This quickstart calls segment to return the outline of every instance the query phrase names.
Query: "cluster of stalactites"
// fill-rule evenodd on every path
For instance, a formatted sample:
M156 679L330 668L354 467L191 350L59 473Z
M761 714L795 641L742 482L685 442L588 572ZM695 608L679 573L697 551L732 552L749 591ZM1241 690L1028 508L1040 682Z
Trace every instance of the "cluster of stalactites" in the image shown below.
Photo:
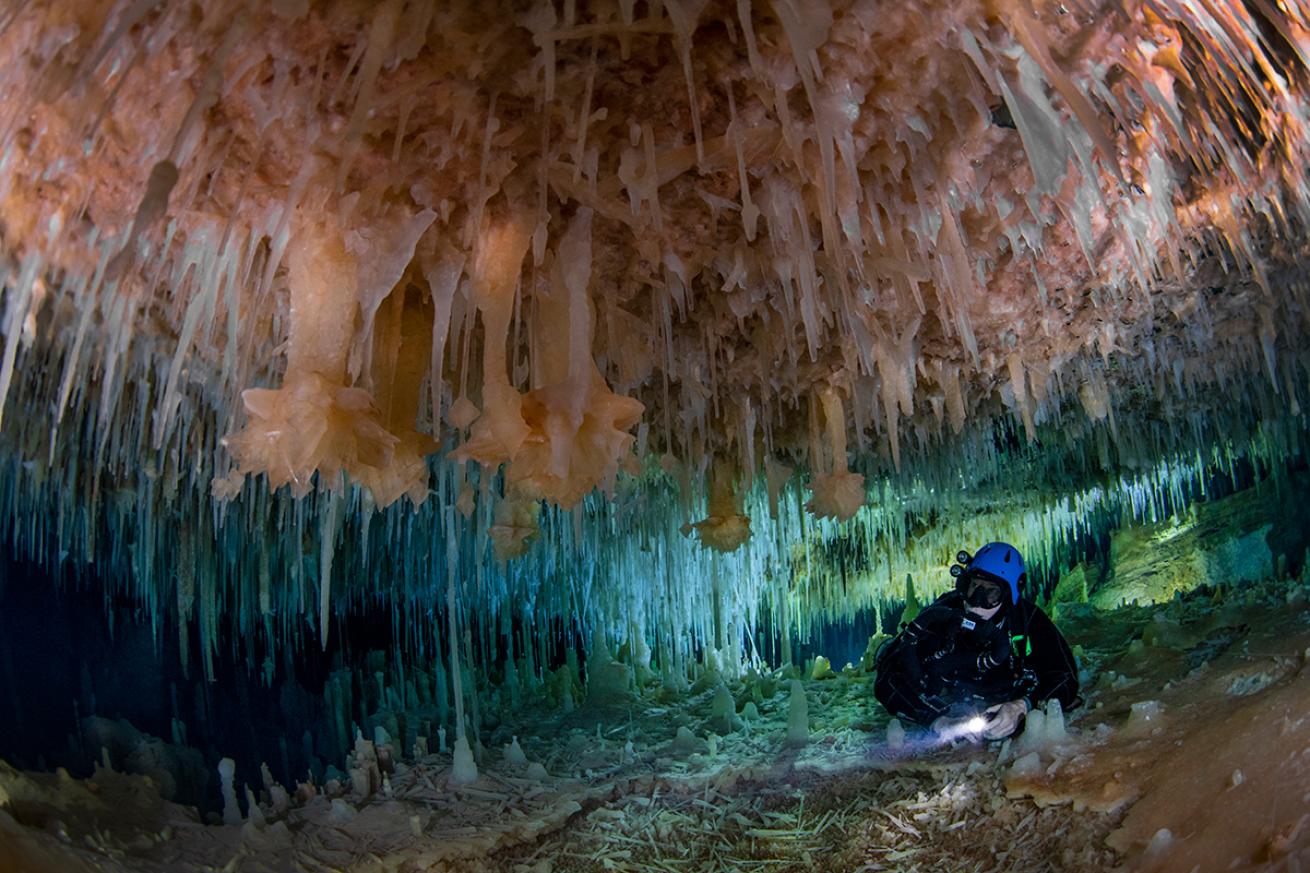
M867 498L863 475L848 469L846 435L880 432L892 464L900 469L907 424L922 432L923 413L954 430L996 413L968 382L999 381L1004 405L1032 441L1058 394L1076 390L1092 422L1108 415L1110 386L1098 370L1076 385L1051 385L1059 360L1127 337L1044 335L1048 328L1019 314L1009 349L974 301L981 292L1014 308L1037 302L1027 275L1017 280L999 253L1027 261L1044 305L1047 284L1151 285L1162 271L1188 277L1175 252L1195 232L1218 233L1239 263L1261 275L1263 253L1252 243L1242 212L1302 197L1301 185L1279 187L1304 160L1295 84L1268 72L1273 55L1257 39L1260 21L1227 7L1164 17L1146 10L1125 25L1083 24L1080 37L1130 45L1117 81L1093 71L1092 55L1056 60L1060 26L1018 3L991 11L960 4L958 25L927 41L882 26L913 54L952 44L963 52L935 87L962 89L953 100L919 92L914 109L925 140L966 151L946 122L968 131L1007 108L1032 175L986 168L987 178L924 151L904 129L887 130L860 68L851 68L848 53L879 35L861 32L853 9L831 19L782 3L735 10L759 103L737 106L728 87L730 122L721 138L705 132L702 116L717 100L702 93L694 49L704 10L666 9L685 81L694 144L663 149L650 121L619 158L616 172L631 209L606 204L599 180L611 142L601 138L586 103L581 120L560 130L559 161L574 164L573 185L551 178L563 217L543 189L534 205L499 200L487 183L460 231L469 253L422 266L425 307L403 307L404 287L391 288L425 232L442 224L426 209L406 221L400 248L377 244L332 267L333 288L297 269L298 257L336 263L313 235L297 226L288 250L291 347L282 389L243 394L251 425L227 442L241 472L268 472L272 484L338 483L342 471L369 487L381 507L403 494L423 500L428 472L421 457L437 445L414 431L415 402L402 402L404 417L382 422L370 395L342 375L347 327L359 321L382 349L396 340L375 317L381 293L401 296L398 313L431 320L430 416L440 422L446 372L459 373L444 422L465 436L453 458L506 472L492 537L502 558L521 555L537 529L532 502L544 499L568 509L597 486L611 493L618 468L638 469L631 451L644 404L611 391L596 362L596 284L620 278L599 274L593 224L622 223L640 254L650 233L660 242L659 306L689 311L707 286L726 289L737 322L746 314L731 300L760 288L805 341L799 349L785 327L754 362L768 368L822 356L833 341L854 349L826 384L809 384L809 438L787 448L810 468L808 509L818 518L850 519ZM750 521L733 506L733 478L748 486L761 464L752 447L790 429L767 392L777 375L717 372L702 372L710 397L750 384L725 446L698 404L669 414L709 436L700 449L667 432L665 448L701 470L716 453L708 517L693 526L701 543L730 552L749 538ZM735 167L741 238L729 264L669 222L687 213L682 183L718 170ZM543 13L525 19L538 47L544 112L572 97L568 83L585 85L584 101L596 100L596 65L621 23L598 24L586 75L567 66L568 23ZM611 333L624 316L602 295L611 365L624 355L609 343L655 345L664 377L684 384L696 371L668 354L678 328L668 322L663 339ZM366 39L360 91L393 49L400 34L374 27ZM1256 131L1230 125L1234 110L1219 94L1258 81L1268 86L1241 108L1255 112ZM1196 195L1180 214L1170 205L1183 179L1222 186L1229 196ZM1088 260L1045 264L1046 246L1075 240ZM326 369L296 363L295 347L302 336L332 359ZM343 234L349 239L383 238L394 230L377 218ZM450 329L453 296L463 294L464 330L481 327L476 341ZM772 27L786 50L766 59L758 37ZM1281 152L1248 156L1259 135L1285 143ZM810 114L789 118L787 91L802 92ZM1194 68L1219 51L1226 61L1199 83ZM1009 16L1001 37L981 25L997 10ZM961 353L925 357L925 345L944 340ZM367 290L351 279L381 272L389 281ZM1294 47L1305 33L1292 15L1283 32ZM409 370L402 393L416 398L422 374ZM507 120L487 115L485 149ZM474 342L481 343L481 372L467 363ZM1119 142L1109 132L1115 124L1137 134ZM1273 329L1266 314L1257 332L1266 344ZM1190 105L1210 120L1193 123L1183 113ZM389 377L385 360L364 384ZM797 170L815 180L809 189L795 185ZM1238 60L1237 49L1257 51L1255 62ZM1202 36L1210 53L1186 46Z
M280 389L247 389L242 396L249 424L223 441L236 462L236 476L214 481L216 495L235 494L242 475L266 473L272 488L288 483L301 496L315 483L341 488L343 474L367 488L381 509L405 494L417 505L427 499L429 474L425 459L438 445L415 430L425 383L431 386L432 408L440 413L445 355L453 300L459 281L459 264L431 263L428 254L414 251L434 216L426 212L401 223L398 238L325 227L308 219L296 229L287 257L290 301L287 365ZM550 258L549 285L532 298L536 308L527 328L541 340L530 365L533 388L524 394L511 383L507 351L532 229L514 217L488 222L465 291L482 327L481 410L462 392L450 407L449 422L468 433L452 459L477 461L489 472L505 466L506 503L547 500L569 510L597 485L611 490L619 467L630 456L633 437L628 432L641 416L642 404L610 392L592 357L591 212L581 209ZM503 557L518 554L526 537L518 535L502 549ZM361 348L373 363L363 372L351 360ZM506 510L525 523L523 511Z
M660 451L688 478L711 471L707 515L689 528L710 548L739 551L752 528L742 495L764 476L772 515L793 467L808 471L808 510L819 519L851 520L868 498L868 472L913 472L967 428L986 433L997 418L1018 423L1029 443L1071 432L1070 401L1127 443L1119 396L1180 397L1256 370L1295 403L1295 370L1273 363L1305 334L1304 282L1278 278L1298 257L1297 226L1306 226L1305 12L1227 3L1126 8L1121 15L1008 0L870 10L865 4L715 3L578 8L541 2L522 14L497 15L478 4L385 1L369 14L280 3L271 17L240 2L187 26L184 9L118 1L29 5L7 16L0 43L10 104L0 139L13 145L0 188L0 218L12 253L0 395L7 395L17 370L47 363L21 351L41 331L59 372L33 389L57 410L45 440L47 459L75 444L62 425L69 404L96 404L96 463L108 469L146 448L180 466L171 485L235 498L253 473L298 495L362 484L374 507L429 498L434 450L448 440L453 462L479 465L490 541L502 558L524 554L538 530L537 501L570 508ZM1219 265L1251 277L1223 279L1236 304L1198 298L1196 285ZM474 478L462 469L452 505L474 516ZM1141 348L1145 373L1096 363ZM130 387L165 361L159 389ZM109 436L149 421L145 443ZM224 435L218 470L198 475Z
M921 480L870 480L874 499L847 522L812 520L797 476L775 493L764 478L746 487L722 466L711 479L709 515L717 525L678 535L684 514L675 478L655 469L625 484L621 501L587 498L584 512L547 511L543 518L544 535L531 541L518 562L495 563L495 527L526 527L503 500L494 510L479 502L477 525L452 525L447 507L462 484L453 466L441 470L435 501L373 514L359 488L340 496L320 491L300 500L257 486L242 496L257 524L236 513L220 518L192 502L175 511L159 497L167 470L156 484L103 495L91 528L78 494L61 480L67 471L47 473L7 452L0 481L1 531L16 552L57 569L90 564L111 598L126 595L138 601L158 632L176 627L182 653L198 653L205 674L212 677L226 639L239 659L246 639L258 635L270 651L321 644L329 633L325 617L390 608L405 657L424 664L471 632L487 638L461 655L472 689L498 672L507 645L527 675L558 684L544 673L557 641L532 629L560 629L631 651L648 646L671 683L685 681L709 664L740 665L744 657L764 657L771 666L789 660L787 640L906 599L908 578L922 600L952 584L946 569L954 552L1000 538L1020 547L1035 579L1059 568L1075 540L1091 540L1117 525L1160 521L1205 498L1212 476L1247 477L1235 468L1248 463L1257 477L1280 476L1304 461L1308 442L1304 420L1285 419L1255 426L1247 436L1137 457L1117 475L1071 476L1062 485L1034 454L1000 459L979 453ZM730 538L747 517L756 535L734 544ZM704 548L700 541L722 535L730 553ZM445 575L449 588L431 584Z

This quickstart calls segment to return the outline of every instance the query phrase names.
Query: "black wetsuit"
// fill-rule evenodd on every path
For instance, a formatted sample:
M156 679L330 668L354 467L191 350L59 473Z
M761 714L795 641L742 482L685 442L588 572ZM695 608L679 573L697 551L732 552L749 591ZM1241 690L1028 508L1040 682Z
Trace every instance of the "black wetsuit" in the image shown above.
M964 597L956 590L942 595L916 617L879 655L874 695L892 714L926 726L942 715L966 715L1009 700L1026 699L1032 706L1055 698L1068 711L1078 698L1077 667L1068 645L1057 628L1040 608L1026 598L999 613L989 621L966 612Z

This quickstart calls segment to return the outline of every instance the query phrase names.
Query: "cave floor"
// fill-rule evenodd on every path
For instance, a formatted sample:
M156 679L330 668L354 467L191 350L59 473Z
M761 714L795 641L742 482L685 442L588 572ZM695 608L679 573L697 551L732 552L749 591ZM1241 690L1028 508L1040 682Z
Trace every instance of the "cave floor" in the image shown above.
M963 760L931 764L906 764L889 770L860 770L836 776L812 773L770 782L740 784L728 795L709 788L703 792L623 795L599 806L536 843L501 852L486 869L519 873L578 871L824 871L935 870L948 871L1103 870L1113 866L1117 856L1103 844L1119 815L1075 813L1069 804L1039 807L1027 800L1007 798L1001 778L992 767L972 768Z
M1081 655L1086 703L1067 715L1068 730L1034 731L1012 743L936 745L912 729L905 745L888 746L885 716L870 697L869 676L854 670L804 684L809 705L809 741L787 745L787 683L766 677L724 680L737 699L758 699L758 716L728 729L711 714L716 681L683 694L649 693L563 713L556 707L526 702L493 731L486 732L477 781L452 785L449 754L398 760L377 793L301 796L283 811L270 808L238 825L203 824L195 811L163 801L149 778L100 770L87 780L0 768L0 871L50 871L230 871L503 871L509 873L616 871L1104 870L1120 865L1143 871L1310 869L1310 615L1305 584L1285 580L1216 593L1200 592L1156 606L1100 610L1066 605L1058 621ZM545 773L509 761L501 751L513 735Z

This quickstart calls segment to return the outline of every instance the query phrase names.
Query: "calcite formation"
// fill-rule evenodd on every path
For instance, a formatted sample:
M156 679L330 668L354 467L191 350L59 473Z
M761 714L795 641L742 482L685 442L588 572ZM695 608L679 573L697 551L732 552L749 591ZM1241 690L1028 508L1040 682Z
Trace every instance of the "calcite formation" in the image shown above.
M598 571L647 580L704 570L676 532L695 522L693 544L724 550L785 628L789 597L838 609L809 553L847 524L860 569L842 609L871 604L975 538L958 515L987 518L1041 563L1095 511L1155 517L1188 502L1207 472L1243 458L1274 465L1300 451L1306 398L1307 10L1304 3L1066 0L547 2L384 2L36 0L0 17L0 227L5 269L0 423L10 516L5 535L39 560L92 562L156 607L200 623L208 652L217 620L247 577L290 580L266 587L265 634L297 637L316 588L323 634L337 576L384 567L399 589L488 555L538 557L532 570L478 570L474 596L567 613L569 597L537 596L536 578L568 578L584 588ZM633 625L687 620L693 593L672 591ZM580 599L590 609L618 615L636 596L624 592ZM601 570L577 565L581 545L616 551ZM197 548L177 551L177 527L191 528ZM733 471L715 494L715 465Z
M807 400L836 378L857 398L838 423L900 464L903 449L1000 415L1015 417L1031 439L1074 397L1099 421L1106 373L1096 356L1151 342L1157 371L1184 368L1200 320L1212 346L1248 344L1277 358L1297 284L1279 274L1295 261L1299 225L1304 205L1305 13L1297 4L938 2L598 4L518 8L392 0L365 7L280 2L269 16L247 3L39 3L10 15L1 45L10 95L3 218L14 274L11 324L36 316L38 343L75 348L50 375L69 387L100 377L100 414L113 418L134 362L119 362L132 338L176 364L155 403L154 447L178 440L178 406L196 383L225 412L244 399L245 420L216 460L300 489L409 463L423 449L379 420L368 352L382 303L412 285L428 305L401 310L432 333L431 403L394 427L442 434L443 391L472 398L482 411L462 454L494 467L528 453L514 477L566 506L614 473L639 419L651 425L645 449L697 459L730 450L753 470L752 441L813 465L805 438ZM1249 298L1247 313L1197 296L1211 263L1232 269L1222 296ZM13 378L18 333L11 330L4 388Z
M721 465L715 472L709 495L708 506L708 517L687 527L684 532L689 533L693 530L701 543L720 552L732 552L745 543L751 535L751 520L740 511L733 485L733 477L730 471Z

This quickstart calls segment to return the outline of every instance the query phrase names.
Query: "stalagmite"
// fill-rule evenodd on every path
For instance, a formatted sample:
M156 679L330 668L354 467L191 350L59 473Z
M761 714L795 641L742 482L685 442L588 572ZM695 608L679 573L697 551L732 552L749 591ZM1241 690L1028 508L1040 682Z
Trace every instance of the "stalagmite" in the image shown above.
M240 824L241 817L234 784L235 774L235 761L230 758L223 758L218 765L218 770L221 782L221 792L223 801L222 816L224 824Z
M906 739L906 731L898 719L893 717L888 722L886 729L886 742L888 747L893 750L900 749L904 746Z
M455 522L451 511L447 509L445 517L447 534L446 565L446 601L447 635L452 683L451 691L454 700L455 732L454 759L452 780L458 783L472 782L477 778L477 770L466 735L464 695L460 654L461 640L460 625L456 610L456 580L458 571L456 544L454 533ZM441 745L443 752L445 747L444 725L441 732Z
M455 784L466 784L476 781L478 777L478 770L466 735L460 735L456 739L453 751L453 760L450 781Z
M735 706L731 694L724 685L720 683L715 690L712 705L711 721L715 726L715 730L722 734L732 733L735 714Z
M904 596L905 607L900 618L900 624L905 625L913 621L921 610L922 606L917 596L912 575L906 573Z
M788 744L803 744L808 742L809 734L809 725L808 704L804 687L801 679L792 679L790 683L788 719L787 723L786 740Z
M598 634L594 640L587 661L587 693L588 701L594 703L614 702L628 698L632 690L633 672L629 666L614 660L602 635Z
M261 779L265 789L269 795L271 810L276 815L284 814L288 808L290 799L285 788L274 780L271 772L266 764L261 764Z

